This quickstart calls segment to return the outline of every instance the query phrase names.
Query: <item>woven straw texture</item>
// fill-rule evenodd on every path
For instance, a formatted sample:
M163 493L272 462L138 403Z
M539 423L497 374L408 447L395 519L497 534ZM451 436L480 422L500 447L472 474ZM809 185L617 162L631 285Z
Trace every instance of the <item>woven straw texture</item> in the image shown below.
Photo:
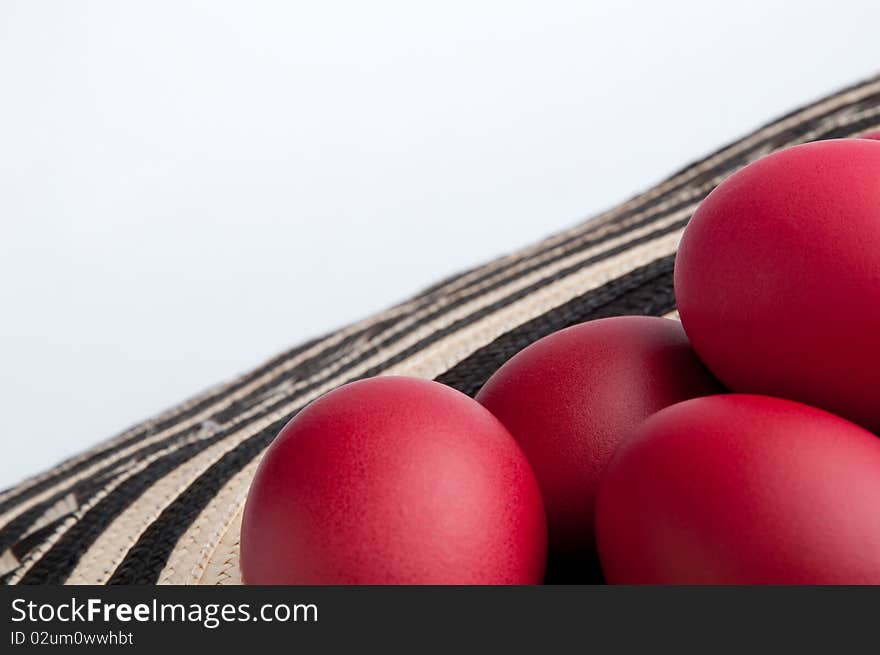
M443 281L398 306L283 353L246 374L210 390L0 494L0 580L8 584L239 584L238 541L242 506L259 458L281 427L308 402L345 382L381 374L404 374L436 379L472 395L501 364L527 345L553 331L588 319L621 314L674 315L672 272L676 243L697 205L720 181L742 166L774 150L810 140L854 136L880 127L880 77L873 78L789 114L678 172L651 189L602 214L528 248Z

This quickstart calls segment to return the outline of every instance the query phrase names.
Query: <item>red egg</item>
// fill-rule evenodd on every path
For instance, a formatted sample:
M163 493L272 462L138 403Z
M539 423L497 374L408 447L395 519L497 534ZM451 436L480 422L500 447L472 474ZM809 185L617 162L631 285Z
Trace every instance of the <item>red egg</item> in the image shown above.
M755 395L725 395L690 400L668 408L651 417L620 447L608 467L598 495L596 513L597 540L606 580L618 584L880 584L880 439L852 423L824 411L790 401Z
M508 432L487 410L460 392L431 381L399 377L382 377L351 383L325 395L305 408L282 429L261 462L249 492L242 523L240 553L243 581L248 584L529 584L542 582L546 560L546 527L540 492L527 460Z
M880 430L880 274L880 142L863 139L842 139L803 144L768 156L738 171L715 189L700 206L683 235L675 266L675 289L680 316L691 343L705 363L730 390L789 398L830 410L874 430Z
M547 513L553 574L562 581L572 581L591 574L590 560L594 558L593 505L599 478L618 444L649 415L666 406L696 396L720 392L720 388L694 354L678 321L653 317L629 316L603 319L577 325L549 335L516 354L492 376L478 394L476 399L500 419L519 443L531 463L542 492Z
M880 140L880 130L874 131L861 135L859 138L874 140Z

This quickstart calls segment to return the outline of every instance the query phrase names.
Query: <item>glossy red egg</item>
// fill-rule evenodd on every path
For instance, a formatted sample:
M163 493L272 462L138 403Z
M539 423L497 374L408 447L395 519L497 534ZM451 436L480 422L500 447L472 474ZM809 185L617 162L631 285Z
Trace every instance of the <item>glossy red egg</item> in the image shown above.
M651 417L620 447L608 467L597 498L596 529L602 565L608 582L623 584L880 584L880 440L871 433L835 415L796 402L755 395L724 395L691 400L672 406Z
M861 135L860 138L875 140L880 140L880 130L878 130Z
M675 291L681 319L694 348L706 364L730 390L789 398L827 409L875 430L880 430L880 339L880 142L863 139L840 139L805 144L772 154L740 170L717 187L702 203L683 234L675 265Z
M695 356L678 321L654 317L630 316L602 319L573 326L550 335L529 346L505 363L484 385L476 399L497 416L518 441L532 465L541 488L547 513L554 578L566 582L590 575L589 561L594 554L593 507L598 481L617 445L651 413L681 400L721 391L717 383Z
M243 581L249 584L529 584L542 582L546 561L546 525L539 489L526 458L506 429L486 409L462 393L432 381L398 377L380 377L348 384L311 403L283 428L260 463L249 493L243 517L240 550Z

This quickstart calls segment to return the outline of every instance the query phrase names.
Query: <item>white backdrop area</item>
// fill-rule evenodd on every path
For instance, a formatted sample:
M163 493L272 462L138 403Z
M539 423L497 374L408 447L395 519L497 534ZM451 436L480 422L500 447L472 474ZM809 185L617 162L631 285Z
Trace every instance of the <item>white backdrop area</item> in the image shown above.
M4 0L0 7L0 486L7 486L301 340L383 308L445 275L536 240L624 199L692 160L785 111L880 70L880 4L874 0L732 2L728 0L471 2L444 1L300 2L87 2Z

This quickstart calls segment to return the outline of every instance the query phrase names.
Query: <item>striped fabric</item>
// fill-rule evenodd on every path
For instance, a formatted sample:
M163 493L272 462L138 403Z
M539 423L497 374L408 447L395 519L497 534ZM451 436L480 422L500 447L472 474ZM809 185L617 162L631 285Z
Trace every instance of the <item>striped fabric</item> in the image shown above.
M248 373L208 391L0 494L0 577L6 584L238 584L238 538L243 502L260 457L279 429L308 402L345 382L381 374L404 374L436 379L472 395L498 366L531 342L551 332L585 320L620 314L674 315L672 272L677 240L700 200L730 173L773 150L810 140L852 136L880 127L880 80L879 76L796 111L676 173L658 185L607 212L526 249L445 280L398 306L281 354Z

